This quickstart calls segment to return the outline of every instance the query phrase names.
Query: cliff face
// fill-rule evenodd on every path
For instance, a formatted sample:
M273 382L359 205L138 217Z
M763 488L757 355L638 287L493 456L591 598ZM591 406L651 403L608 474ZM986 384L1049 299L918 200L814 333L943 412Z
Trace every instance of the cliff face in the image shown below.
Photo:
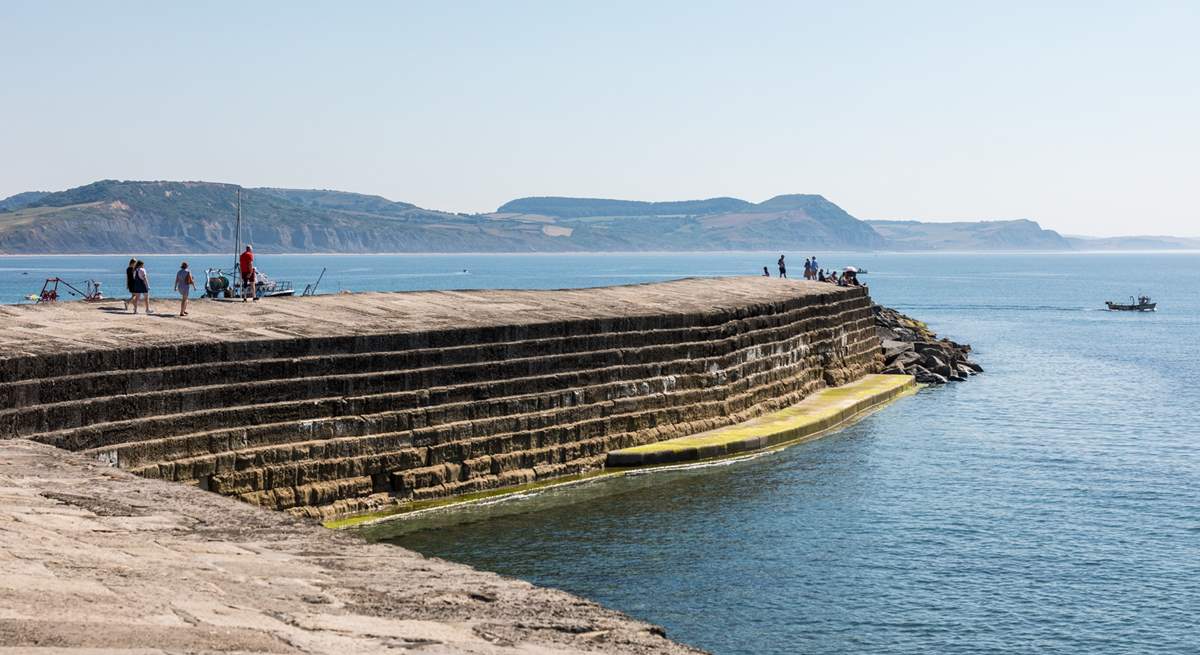
M0 330L0 343L13 355L0 361L0 436L29 438L85 454L144 476L184 482L250 502L303 515L325 516L501 488L600 469L608 452L728 425L793 404L821 387L845 383L881 369L881 352L866 290L813 283L737 278L570 291L462 292L336 296L264 302L248 317L240 304L205 303L192 314L209 314L216 331L191 324L187 332L140 335L137 349L126 346L127 324L87 306L6 308L18 329ZM60 349L59 340L84 339L93 347ZM39 338L29 340L25 331L44 325Z

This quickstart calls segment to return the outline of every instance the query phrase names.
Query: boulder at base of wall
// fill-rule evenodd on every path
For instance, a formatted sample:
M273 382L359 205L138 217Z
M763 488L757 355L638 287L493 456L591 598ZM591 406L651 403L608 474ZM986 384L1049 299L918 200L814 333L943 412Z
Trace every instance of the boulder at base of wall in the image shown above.
M883 374L912 374L918 382L926 384L944 384L950 381L965 381L969 376L984 372L983 368L969 359L971 346L939 338L923 323L890 308L874 305L873 312L884 361Z

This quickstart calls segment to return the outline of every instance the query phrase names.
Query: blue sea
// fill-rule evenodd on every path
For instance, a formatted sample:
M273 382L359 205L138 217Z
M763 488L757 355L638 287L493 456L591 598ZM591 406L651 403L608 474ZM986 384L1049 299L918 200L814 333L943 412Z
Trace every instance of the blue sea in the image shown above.
M1200 653L1200 255L1193 253L1125 254L817 254L823 265L864 267L875 300L925 320L940 334L971 344L986 373L963 383L922 390L825 439L734 463L608 480L386 523L366 533L418 551L570 591L666 628L670 637L716 653L1003 653ZM554 288L654 281L694 275L758 274L778 253L721 254L326 256L260 257L263 268L302 287L328 268L321 289ZM35 275L98 276L114 289L123 285L121 257L0 257L0 299L15 302ZM1159 301L1159 312L1138 314L1103 312L1103 303L1142 292ZM166 291L179 257L149 259L156 290ZM794 273L809 253L788 253ZM231 259L194 257L200 266Z

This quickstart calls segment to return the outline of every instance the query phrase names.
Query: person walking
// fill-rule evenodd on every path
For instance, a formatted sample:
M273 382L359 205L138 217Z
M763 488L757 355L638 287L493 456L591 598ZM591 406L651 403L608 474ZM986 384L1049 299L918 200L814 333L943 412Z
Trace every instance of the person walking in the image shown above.
M134 279L137 261L136 259L131 258L126 269L126 282L127 290L130 294L130 298L123 301L127 311L131 302L136 302L137 297L133 290L134 286Z
M787 276L786 272L785 257L782 253L777 262L779 273L779 278L786 278Z
M146 271L144 262L140 260L136 262L132 285L132 293L134 294L133 305L133 313L136 315L139 299L144 302L145 309L147 314L152 313L149 303L149 286L148 275Z
M805 280L811 280L813 276L813 271L810 259L806 259L804 263L804 269L803 276Z
M813 255L811 258L811 267L814 274L818 271L819 266L817 258Z
M245 251L239 256L239 266L241 275L242 287L242 297L244 303L247 299L247 291L257 302L256 281L254 262L254 253L251 245L247 245Z
M189 269L187 261L181 263L181 267L176 276L174 287L181 297L180 316L188 316L187 308L190 290L196 288L194 279Z

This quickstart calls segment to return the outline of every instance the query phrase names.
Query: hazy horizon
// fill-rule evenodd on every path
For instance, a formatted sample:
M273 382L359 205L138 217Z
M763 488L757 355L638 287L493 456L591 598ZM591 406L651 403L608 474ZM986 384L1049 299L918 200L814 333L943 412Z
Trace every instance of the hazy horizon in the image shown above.
M1169 4L1080 8L946 4L829 6L787 3L695 5L618 3L587 7L549 3L324 6L308 4L15 3L0 6L6 32L0 55L7 63L0 197L31 190L61 190L103 179L235 181L245 186L334 189L382 196L434 209L481 213L519 196L582 196L654 201L730 196L757 202L786 193L819 193L861 219L944 221L1029 219L1064 234L1196 236L1197 212L1189 198L1200 131L1193 126L1200 104L1192 69L1199 56L1200 6Z

